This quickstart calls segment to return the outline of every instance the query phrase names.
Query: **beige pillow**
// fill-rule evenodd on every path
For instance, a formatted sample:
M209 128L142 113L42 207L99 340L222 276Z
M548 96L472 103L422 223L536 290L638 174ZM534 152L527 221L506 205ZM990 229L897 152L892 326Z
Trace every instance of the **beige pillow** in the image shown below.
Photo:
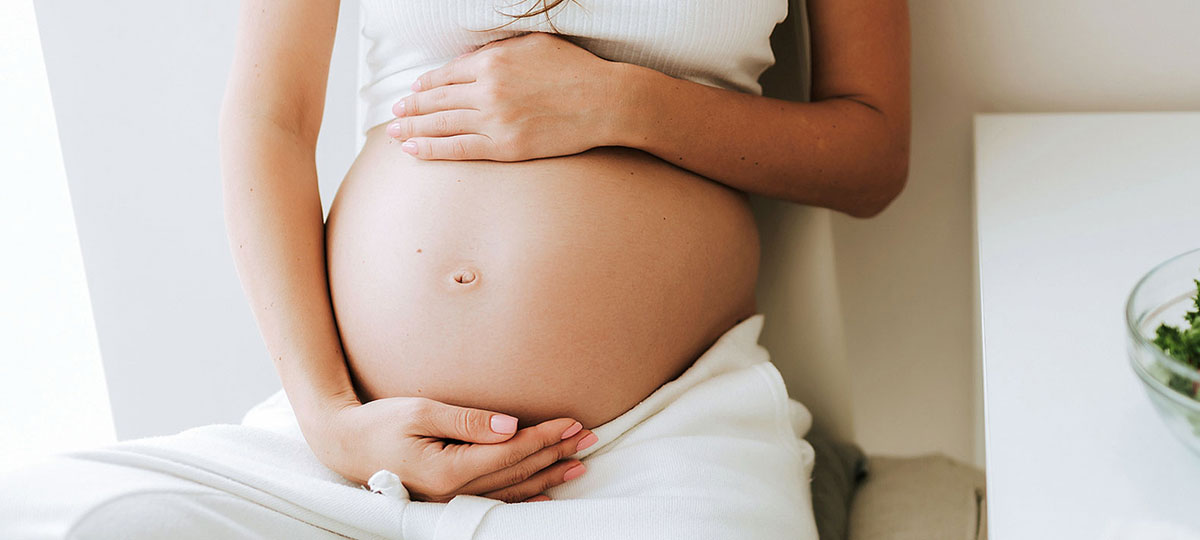
M934 454L912 458L869 457L867 475L860 484L851 505L849 527L849 540L986 540L986 496L984 472L977 468L958 462L943 455Z

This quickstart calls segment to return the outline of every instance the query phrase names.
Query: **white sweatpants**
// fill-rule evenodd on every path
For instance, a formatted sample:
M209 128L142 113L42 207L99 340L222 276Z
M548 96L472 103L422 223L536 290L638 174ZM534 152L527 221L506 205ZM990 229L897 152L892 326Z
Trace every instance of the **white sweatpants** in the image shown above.
M510 504L475 496L459 496L447 504L418 502L368 491L324 467L307 448L282 392L251 410L241 425L207 425L170 436L126 441L110 447L64 455L0 477L0 538L123 538L399 538L413 540L487 540L520 538L625 539L817 539L809 488L814 453L803 437L812 421L806 408L787 397L782 379L757 340L765 317L758 313L730 329L685 372L621 416L593 430L600 441L576 456L588 465L588 474L546 491L552 501Z

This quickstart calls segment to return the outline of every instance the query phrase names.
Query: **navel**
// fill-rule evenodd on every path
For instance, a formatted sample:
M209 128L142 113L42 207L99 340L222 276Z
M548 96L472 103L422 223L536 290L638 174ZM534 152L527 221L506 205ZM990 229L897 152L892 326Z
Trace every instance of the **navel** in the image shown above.
M452 280L460 284L470 284L476 281L478 277L477 272L471 268L461 268L454 271L452 275Z

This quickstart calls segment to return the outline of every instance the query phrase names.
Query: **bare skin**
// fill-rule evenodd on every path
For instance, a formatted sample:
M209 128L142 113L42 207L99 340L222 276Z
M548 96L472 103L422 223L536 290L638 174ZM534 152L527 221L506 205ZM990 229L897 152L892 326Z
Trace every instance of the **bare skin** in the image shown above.
M338 3L331 0L245 0L236 61L222 114L222 159L230 239L244 287L307 440L321 460L346 477L360 480L378 468L403 468L419 456L409 491L435 501L468 491L512 501L526 500L569 477L571 442L556 441L578 418L591 426L610 418L686 367L711 339L754 310L746 251L751 243L741 190L867 217L882 211L903 188L908 170L908 15L904 1L810 0L814 61L813 103L794 103L691 83L634 65L607 62L552 36L533 34L494 43L426 75L393 131L394 145L376 128L337 199L339 217L329 223L329 269L313 162ZM525 427L515 435L490 430L491 407L509 407ZM487 222L455 224L438 221L434 201L448 202L444 215ZM620 305L656 292L661 295L651 310ZM377 399L364 404L351 383L347 357L364 392ZM468 172L470 190L437 183ZM666 210L667 226L650 228L649 210ZM645 270L657 260L679 273L664 276ZM687 223L680 197L692 202L698 220ZM367 236L345 234L374 225L391 227ZM676 303L698 310L703 320L684 318ZM373 286L358 277L396 272ZM605 245L605 241L629 241L627 252ZM401 141L415 143L414 156L397 149ZM570 82L573 92L544 91ZM527 378L554 383L529 386ZM421 242L435 247L426 258Z
M500 413L452 406L423 398L393 398L361 403L351 383L329 299L324 249L324 229L314 159L338 9L337 0L245 0L241 8L237 48L220 117L220 148L227 230L241 281L303 434L317 458L347 479L362 482L381 468L398 473L415 500L442 501L464 492L515 502L528 499L578 473L582 463L567 458L595 438L570 418L558 418L517 431L517 419Z
M420 90L399 100L393 111L400 116L388 134L415 145L416 158L433 160L489 159L515 161L568 154L601 146L622 146L639 149L701 176L742 191L803 204L824 207L862 218L878 214L896 197L906 184L909 152L910 113L908 17L905 0L809 0L808 7L812 37L812 102L794 102L736 92L675 78L644 67L602 60L560 37L538 32L491 43L420 76Z
M759 259L757 229L744 194L636 150L615 147L597 148L574 155L509 163L493 161L423 161L405 153L377 125L343 183L331 209L327 227L329 276L334 308L351 371L363 398L421 396L460 406L500 411L519 417L523 426L567 416L592 429L623 413L684 370L727 329L755 312L754 287Z

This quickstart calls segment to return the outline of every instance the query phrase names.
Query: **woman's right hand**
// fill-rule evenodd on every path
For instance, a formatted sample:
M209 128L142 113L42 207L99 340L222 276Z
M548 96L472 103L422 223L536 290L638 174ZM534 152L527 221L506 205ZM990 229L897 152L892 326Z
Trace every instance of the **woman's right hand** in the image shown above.
M541 492L580 475L586 468L578 459L563 459L596 442L596 437L571 418L558 418L518 430L516 418L502 414L450 405L422 397L400 397L373 400L365 404L355 403L335 408L326 419L319 440L309 442L326 465L348 479L364 484L371 475L383 468L395 473L407 489L412 500L445 502L460 494L478 495L508 502L547 499Z

